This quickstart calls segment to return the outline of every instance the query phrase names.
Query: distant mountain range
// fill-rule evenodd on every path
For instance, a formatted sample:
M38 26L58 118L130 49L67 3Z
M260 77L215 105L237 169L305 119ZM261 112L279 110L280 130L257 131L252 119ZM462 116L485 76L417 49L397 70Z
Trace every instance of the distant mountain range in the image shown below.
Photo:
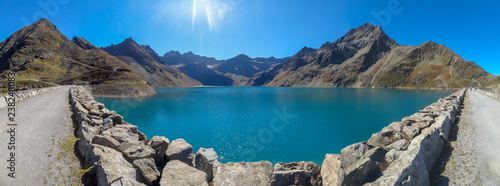
M437 88L456 88L472 86L484 86L500 82L500 77L493 76L471 61L466 61L445 46L429 41L417 46L404 46L397 43L383 32L381 27L372 25L368 23L351 30L344 36L332 43L326 42L318 49L304 47L292 57L271 69L259 73L252 77L249 83L254 86L316 87L404 87Z
M142 96L156 93L152 87L185 87L206 85L223 86L260 86L323 87L389 87L456 88L472 86L484 86L500 83L500 76L493 76L471 61L466 61L445 46L429 41L417 46L405 46L397 43L383 32L381 27L367 24L351 30L345 35L332 43L327 42L317 49L305 47L289 58L251 58L243 54L222 61L211 57L200 56L190 52L182 54L176 51L167 52L161 58L149 45L139 45L131 37L118 44L100 48L83 38L74 37L70 41L48 19L41 19L32 25L24 27L0 43L0 76L5 78L6 72L14 72L20 84L27 85L46 86L52 84L92 84L95 95L124 96Z

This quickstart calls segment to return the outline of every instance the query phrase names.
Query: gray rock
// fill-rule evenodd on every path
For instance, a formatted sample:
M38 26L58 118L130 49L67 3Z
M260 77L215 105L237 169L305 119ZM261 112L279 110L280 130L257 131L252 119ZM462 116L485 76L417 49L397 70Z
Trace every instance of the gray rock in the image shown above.
M338 180L339 180L338 176L340 169L340 163L341 165L340 159L340 155L338 154L326 154L326 155L321 168L321 172L322 182L324 186L335 186L339 184Z
M160 173L158 169L155 164L154 160L151 158L142 158L144 159L139 159L133 160L133 163L132 163L137 169L143 176L145 179L147 184L151 185L153 182L160 178Z
M101 131L109 129L113 127L113 121L111 119L107 118L107 120L106 118L101 126L101 130L103 130Z
M392 142L388 137L383 135L379 132L380 133L376 133L372 134L371 138L368 140L367 145L369 145L375 147L385 146L391 144Z
M115 139L109 136L107 136L97 135L93 137L92 142L94 144L102 145L108 147L109 147L115 150L120 151L120 143Z
M95 108L89 111L90 116L91 115L99 116L101 114L98 109Z
M139 141L147 141L148 140L146 135L140 131L138 131L138 137Z
M341 168L344 169L348 168L351 165L355 162L365 154L365 152L369 150L369 148L367 145L360 142L361 143L356 143L346 147L345 148L341 150L340 161L341 159Z
M391 149L388 153L387 152L385 158L388 163L391 163L397 159L398 159L401 153L401 152L395 149Z
M402 140L399 140L387 146L386 149L390 151L392 149L394 149L398 151L406 150L409 145L410 144L408 140L404 139L400 139Z
M103 120L101 117L97 116L90 115L90 121L89 123L94 126L98 126L102 125L104 121Z
M112 186L146 186L146 185L135 180L130 178L121 178L119 179L114 181L109 185Z
M160 182L160 186L201 186L205 185L208 186L206 175L205 173L178 160L174 160L167 163L163 170L162 175Z
M94 145L92 150L95 163L94 165L96 172L97 185L110 185L114 182L121 179L126 178L137 181L141 182L137 177L137 173L134 167L123 157L122 153L110 148L104 146L98 145Z
M82 121L77 132L77 137L82 139L90 141L93 137L99 133L99 128L94 127L89 124L85 121Z
M137 126L132 125L128 124L124 124L122 125L118 125L110 129L106 130L102 132L102 135L107 135L112 137L119 141L121 143L134 143L138 142L139 138L138 133Z
M166 152L166 154L168 161L177 160L178 160L187 164L191 166L193 166L193 161L194 155L192 146L183 139L176 139L170 143L168 148Z
M379 165L384 162L386 151L379 147L370 150L357 161L346 169L345 168L345 173L341 185L360 185L364 184L368 182L374 181L380 176L381 172Z
M218 157L216 153L213 148L206 149L204 148L200 148L197 152L195 158L195 166L197 169L202 171L206 173L208 181L211 182L213 179L213 173L215 168L220 164L217 159Z
M274 169L271 180L271 186L290 185L316 185L321 186L322 184L320 172L321 171L320 167L316 164L312 162L307 162L301 161L303 162L281 163L277 163L274 167Z
M232 162L224 164L217 166L217 170L214 176L213 183L214 185L235 186L245 185L246 186L269 186L273 169L272 163L268 161L261 161L259 162Z
M155 152L152 148L141 143L122 143L120 147L121 150L125 156L133 160L145 158L153 158L155 154Z
M411 140L412 139L420 133L420 131L418 127L414 126L404 126L403 129L403 133L404 137Z
M383 136L390 136L395 134L393 133L398 133L402 131L402 127L403 127L401 122L393 122L388 126L383 128L381 132Z
M160 166L162 167L167 163L165 155L168 148L170 142L169 142L168 138L156 136L154 136L148 143L147 145L154 149L156 153L155 154L154 158L156 163Z

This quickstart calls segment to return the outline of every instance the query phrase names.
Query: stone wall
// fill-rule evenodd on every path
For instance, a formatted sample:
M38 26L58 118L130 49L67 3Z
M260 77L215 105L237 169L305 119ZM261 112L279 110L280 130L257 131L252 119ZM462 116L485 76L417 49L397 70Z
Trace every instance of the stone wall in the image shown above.
M341 150L341 155L329 154L325 157L321 173L324 185L430 185L429 172L440 155L445 141L447 141L451 126L451 124L455 122L456 116L460 111L460 107L464 100L465 88L428 106L422 110L408 117L403 118L401 122L394 122L377 133L373 134L369 140L351 145Z
M15 98L15 102L18 102L23 100L40 94L46 92L53 90L57 88L61 88L59 86L55 87L39 88L21 91L16 92ZM7 94L0 96L0 108L5 107L8 105L8 99L12 97L11 96Z
M476 89L476 91L485 95L489 96L498 100L500 100L500 94L493 92L480 89Z
M80 139L77 143L77 151L87 166L94 166L96 180L98 185L253 185L257 186L282 185L429 185L428 173L440 155L444 143L448 138L449 132L463 101L465 90L461 90L430 105L417 113L405 118L400 122L394 122L374 135L367 141L354 144L342 149L341 154L327 154L322 167L312 162L277 163L274 167L270 161L250 162L231 162L223 164L218 161L217 153L212 149L200 148L195 155L191 145L181 138L171 141L164 137L155 136L149 139L138 130L137 126L128 123L118 114L105 108L103 104L95 101L89 91L81 87L75 87L70 90L70 101L73 108L76 134Z

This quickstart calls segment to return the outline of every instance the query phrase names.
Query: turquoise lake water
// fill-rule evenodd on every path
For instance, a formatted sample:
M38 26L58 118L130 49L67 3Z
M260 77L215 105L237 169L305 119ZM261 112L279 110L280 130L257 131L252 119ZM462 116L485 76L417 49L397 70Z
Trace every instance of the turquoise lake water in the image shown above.
M146 98L128 99L118 98L98 98L97 100L105 104L108 109L116 111L123 116L127 122L138 126L140 130L150 138L156 135L168 137L171 141L181 137L193 146L195 154L200 147L215 149L219 156L219 161L224 162L252 161L269 160L273 163L282 162L305 161L313 161L321 166L326 153L340 153L341 149L348 145L369 139L371 135L394 121L399 121L403 118L421 110L426 106L452 93L447 91L379 89L359 88L289 88L267 87L201 87L197 88L185 88L157 89L159 94Z

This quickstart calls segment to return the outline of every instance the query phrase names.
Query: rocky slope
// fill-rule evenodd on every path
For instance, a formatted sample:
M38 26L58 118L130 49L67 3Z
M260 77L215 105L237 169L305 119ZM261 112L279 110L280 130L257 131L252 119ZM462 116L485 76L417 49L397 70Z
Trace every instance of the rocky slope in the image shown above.
M372 25L368 23L351 30L344 36L332 43L327 42L318 49L309 48L305 47L284 62L269 70L257 74L251 79L250 83L255 86L265 85L270 86L295 86L318 87L395 87L446 88L457 88L471 86L484 86L500 81L499 77L491 75L473 62L466 61L445 46L428 41L418 46L404 46L397 43L383 32L381 27Z
M51 22L43 18L33 24L25 27L11 35L10 37L0 43L0 76L4 77L6 72L9 71L16 73L16 80L26 82L32 82L38 85L40 81L49 84L69 84L87 82L92 85L99 85L105 94L108 86L118 85L121 87L127 87L125 92L118 93L119 95L134 96L142 96L152 94L156 92L147 84L143 77L133 70L130 66L105 52L99 49L95 49L94 46L84 39L75 37L72 42L59 31Z
M149 46L137 44L132 38L127 38L121 44L113 45L103 48L108 53L119 58L136 70L140 74L146 79L148 83L154 87L178 87L199 86L202 84L195 80L194 80L175 68L165 64L161 64L162 60L158 54L152 49Z
M205 64L206 65L213 65L224 62L224 60L216 60L216 59L212 57L208 57L197 55L193 53L190 51L186 53L182 54L177 51L170 51L166 53L165 53L162 58L163 62L170 65L177 65L182 64L187 65L192 63L196 63L196 62Z
M251 77L255 74L262 71L269 69L271 66L269 64L257 61L243 54L241 54L237 56L227 60L225 63L219 64L214 66L213 69L217 71L225 73L229 73L237 75L241 75L247 77Z
M193 63L186 65L178 66L178 69L189 76L190 77L197 80L203 84L203 85L210 86L230 86L235 85L235 81L230 77L226 76L223 74L219 72L213 70L207 67L205 64L201 63Z

